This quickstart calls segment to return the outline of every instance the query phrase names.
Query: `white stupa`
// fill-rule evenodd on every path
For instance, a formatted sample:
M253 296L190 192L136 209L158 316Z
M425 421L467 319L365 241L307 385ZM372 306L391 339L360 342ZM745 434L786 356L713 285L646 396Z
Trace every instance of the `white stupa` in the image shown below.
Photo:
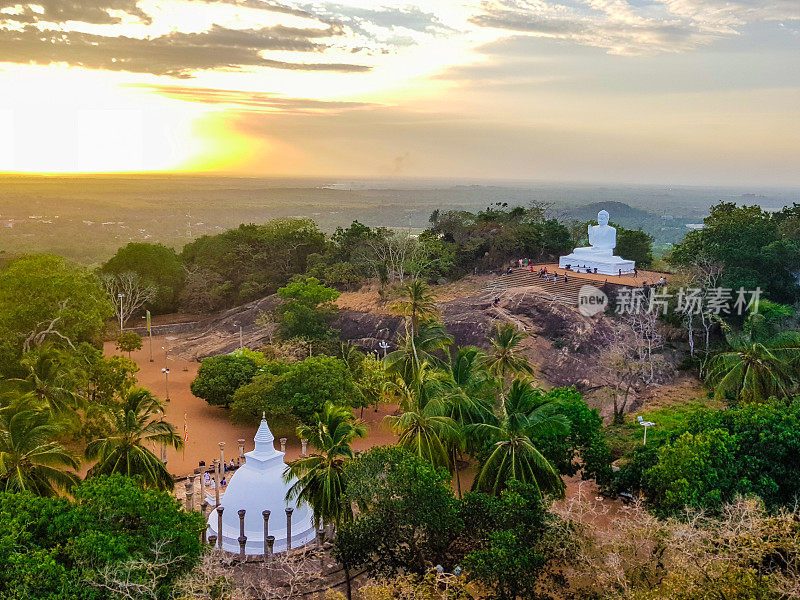
M291 518L291 548L297 548L313 540L316 534L312 520L312 510L306 503L286 502L286 493L296 480L287 483L282 479L285 470L284 453L274 449L274 437L264 417L254 438L255 449L245 454L246 461L231 477L221 503L223 507L222 540L223 550L236 553L240 551L239 541L240 525L239 510L245 509L245 534L247 538L245 553L249 555L264 554L264 519L261 511L270 510L268 534L275 536L273 552L281 552L287 549L287 522L286 507L294 508ZM206 535L218 535L218 513L213 509L208 519L209 530Z

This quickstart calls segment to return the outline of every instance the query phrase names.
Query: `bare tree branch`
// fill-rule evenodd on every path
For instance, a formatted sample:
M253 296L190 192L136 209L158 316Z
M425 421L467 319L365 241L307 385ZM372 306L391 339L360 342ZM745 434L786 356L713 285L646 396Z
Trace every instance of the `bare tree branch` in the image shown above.
M137 273L130 271L117 274L105 274L101 276L101 281L112 302L117 319L124 323L147 303L155 298L157 291L155 286L143 282Z

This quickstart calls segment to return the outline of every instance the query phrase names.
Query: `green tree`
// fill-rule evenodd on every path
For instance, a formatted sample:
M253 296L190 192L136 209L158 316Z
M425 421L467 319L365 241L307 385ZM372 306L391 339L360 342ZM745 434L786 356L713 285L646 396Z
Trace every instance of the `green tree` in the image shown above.
M526 358L520 354L520 344L528 335L524 332L519 330L510 322L497 323L493 336L489 339L490 351L485 360L488 371L504 380L507 374L515 375L532 375L533 371Z
M210 357L202 360L197 376L191 383L190 388L194 395L205 400L210 404L228 407L233 400L234 395L237 390L251 382L258 372L258 367L251 357L243 355L230 354Z
M104 356L103 351L89 344L84 343L79 346L76 352L61 354L65 361L69 361L62 368L74 369L75 380L80 383L78 390L88 411L94 407L103 406L118 398L122 393L136 385L136 373L140 370L135 362L128 358L118 355Z
M262 225L247 224L214 236L203 236L184 247L181 257L190 272L197 271L205 274L202 280L209 283L213 291L225 304L248 302L275 292L295 275L306 272L308 255L324 251L325 236L311 219L276 219ZM194 283L197 289L202 290L201 280ZM225 293L220 295L223 287Z
M175 310L177 306L178 295L183 284L185 273L179 257L174 250L163 245L139 242L131 242L117 251L115 255L102 265L100 272L104 274L119 275L128 272L136 273L144 284L154 286L156 290L155 298L146 307L157 313L163 313Z
M493 413L493 406L497 391L496 381L485 367L485 353L474 347L460 347L452 358L448 371L450 380L446 384L445 414L453 420L459 434L455 443L450 443L451 462L456 479L459 498L461 497L461 483L458 456L465 451L476 455L480 440L470 433L469 426L481 423L495 423L496 419Z
M555 410L566 419L569 426L566 430L559 428L533 435L531 441L544 457L563 475L571 476L580 471L584 479L593 478L601 485L609 482L611 474L611 454L604 435L602 419L596 409L590 409L579 392L572 388L554 388L548 391L534 390L543 400L553 403Z
M490 350L485 359L485 365L488 371L499 378L502 386L500 397L501 411L505 414L505 384L507 375L520 376L533 376L533 370L525 356L521 354L520 344L527 337L527 333L520 331L514 324L507 322L498 322L492 336L489 338Z
M342 359L347 366L352 376L357 393L351 398L350 407L359 408L361 412L360 417L363 418L363 410L371 405L375 405L377 411L377 405L383 398L385 386L388 380L383 363L371 353L365 354L349 344L341 344Z
M357 504L359 510L353 521L342 525L336 538L334 555L351 569L364 565L372 575L400 572L424 573L431 565L443 561L446 550L462 528L446 471L432 467L429 463L406 451L396 447L375 447L347 465L344 473L348 481L346 499Z
M274 361L268 363L251 383L240 388L234 395L231 407L231 418L238 423L256 424L264 411L272 415L292 416L304 423L313 423L314 414L321 412L326 402L346 406L350 404L350 400L357 392L352 375L345 362L330 356L323 355L311 357L294 363Z
M436 234L426 231L419 236L407 256L405 263L405 269L415 280L422 279L436 279L444 276L451 272L454 264L455 252L454 245L444 241Z
M480 270L495 269L523 257L533 260L548 260L566 253L577 244L572 243L569 229L554 219L546 219L547 207L539 203L529 207L509 207L507 203L497 203L477 213L462 211L435 211L431 216L431 228L421 237L436 236L447 252L452 251L452 265L449 275L460 276Z
M116 347L119 351L128 353L130 359L133 351L139 351L142 347L142 337L135 332L130 330L121 333L116 342Z
M567 431L568 425L563 416L555 414L555 406L552 401L536 391L529 382L517 379L512 384L504 404L502 416L498 424L484 423L471 426L472 430L483 438L489 446L488 454L481 462L478 474L473 485L474 490L496 495L501 493L512 479L534 486L540 495L548 492L558 497L564 494L565 487L560 475L530 440L534 437Z
M336 316L336 309L335 301L339 294L336 290L323 285L314 277L302 277L298 276L285 286L277 290L277 294L283 301L276 310L277 319L279 323L281 336L285 339L289 339L297 337L308 339L321 339L330 335L330 324Z
M78 469L80 463L76 457L57 442L64 431L52 422L49 413L36 409L37 401L32 395L15 397L11 403L0 409L0 485L3 491L21 491L26 490L41 496L53 496L62 491L66 491L76 484L78 477L73 471Z
M71 500L63 498L40 498L28 493L0 493L0 558L4 565L0 577L0 598L48 600L103 600L113 598L171 598L175 582L198 562L202 552L200 534L206 525L201 514L184 512L177 500L165 492L139 489L131 479L120 476L89 479L73 489Z
M459 508L463 519L473 525L471 535L476 538L477 546L464 557L463 564L469 578L481 583L489 598L501 600L527 599L536 600L552 597L549 593L557 588L558 580L556 562L563 563L563 556L572 545L557 522L558 518L548 512L536 487L512 481L509 488L497 498L481 498L481 494L470 493Z
M769 332L769 327L764 322L764 317L756 314L749 317L742 332L734 332L730 326L722 324L730 350L715 355L709 362L708 381L715 389L715 395L719 398L729 397L746 401L761 402L773 396L787 398L797 390L797 383L800 372L800 331L786 331L767 337L763 334Z
M779 214L774 216L758 206L739 206L731 202L721 202L711 207L709 216L704 219L704 228L688 233L683 241L675 247L668 259L673 265L688 266L695 264L699 259L718 262L723 265L723 274L719 285L726 288L752 290L759 286L773 301L791 303L798 297L798 287L795 274L800 268L800 249L795 240L783 237L779 226L784 216Z
M96 276L60 257L48 255L31 255L14 260L0 274L0 358L0 369L4 370L6 375L12 375L23 352L48 343L55 347L66 348L76 346L82 342L98 342L106 320L113 314L113 308Z
M338 527L342 522L352 520L353 515L351 505L343 500L346 489L345 466L354 456L351 446L354 439L366 437L367 430L365 426L355 422L350 409L327 402L320 413L316 413L310 425L303 425L297 428L297 435L302 439L307 439L316 452L312 452L308 457L301 457L290 462L283 478L288 482L293 478L298 479L287 492L287 501L299 499L309 504L313 508L315 528L319 528L321 524L330 524Z
M75 417L75 411L83 404L76 392L76 386L79 376L70 363L70 356L47 345L37 350L29 352L22 357L21 365L26 377L17 380L24 391L29 391L35 395L41 405L45 405L54 417Z
M735 464L738 451L736 439L723 430L713 429L696 434L685 433L672 443L661 448L658 453L658 462L644 473L645 488L652 503L659 514L677 514L686 507L715 509L734 498L738 475L731 467Z
M442 358L446 353L454 338L448 334L443 324L437 321L431 321L420 325L415 336L409 330L398 338L398 349L387 355L384 361L387 374L400 377L410 386L417 378L420 367L424 363L436 368L446 368L446 363Z
M632 260L636 262L636 266L640 268L647 268L651 266L653 261L652 246L654 238L640 229L636 230L628 229L617 225L617 244L615 250L615 254L626 260Z
M399 401L401 415L386 415L385 422L398 437L397 445L414 453L438 467L452 468L451 446L458 443L460 432L455 421L447 413L447 403L442 392L445 379L443 373L432 368L427 362L423 362L420 368L416 371L414 380L407 382L399 377L390 387Z
M694 435L713 430L723 430L736 442L734 460L725 466L736 481L736 493L743 495L759 495L770 509L782 506L792 506L800 493L800 463L795 459L800 451L800 400L796 398L789 403L780 400L759 404L748 403L723 410L699 410L688 419L687 430Z
M130 477L140 477L144 486L165 490L172 490L174 482L165 465L147 446L151 444L171 446L176 449L183 448L183 440L176 432L173 425L163 420L164 405L148 391L142 388L137 388L127 391L118 406L109 406L106 410L106 429L103 437L94 440L87 445L85 453L87 459L98 462L89 470L89 476L106 475L117 473Z
M408 318L410 326L410 333L412 337L418 332L420 323L426 323L438 319L440 313L438 309L433 295L426 283L420 279L414 279L403 287L404 298L395 303L392 307L394 313Z

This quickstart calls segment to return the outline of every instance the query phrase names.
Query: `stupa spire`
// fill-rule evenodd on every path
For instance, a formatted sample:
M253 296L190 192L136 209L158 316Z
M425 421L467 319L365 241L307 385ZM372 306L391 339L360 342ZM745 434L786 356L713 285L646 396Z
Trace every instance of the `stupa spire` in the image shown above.
M272 454L275 452L274 447L274 436L272 433L266 420L265 413L262 413L262 419L257 432L254 438L255 446L255 452L261 454Z

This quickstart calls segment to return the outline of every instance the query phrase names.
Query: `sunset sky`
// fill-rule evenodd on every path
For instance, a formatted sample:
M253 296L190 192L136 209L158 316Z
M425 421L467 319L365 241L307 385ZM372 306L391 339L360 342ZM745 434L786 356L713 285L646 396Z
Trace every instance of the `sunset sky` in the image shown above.
M0 172L45 172L190 171L272 176L419 177L646 183L800 185L800 0L457 0L302 2L251 0L41 0L31 3L0 0Z

